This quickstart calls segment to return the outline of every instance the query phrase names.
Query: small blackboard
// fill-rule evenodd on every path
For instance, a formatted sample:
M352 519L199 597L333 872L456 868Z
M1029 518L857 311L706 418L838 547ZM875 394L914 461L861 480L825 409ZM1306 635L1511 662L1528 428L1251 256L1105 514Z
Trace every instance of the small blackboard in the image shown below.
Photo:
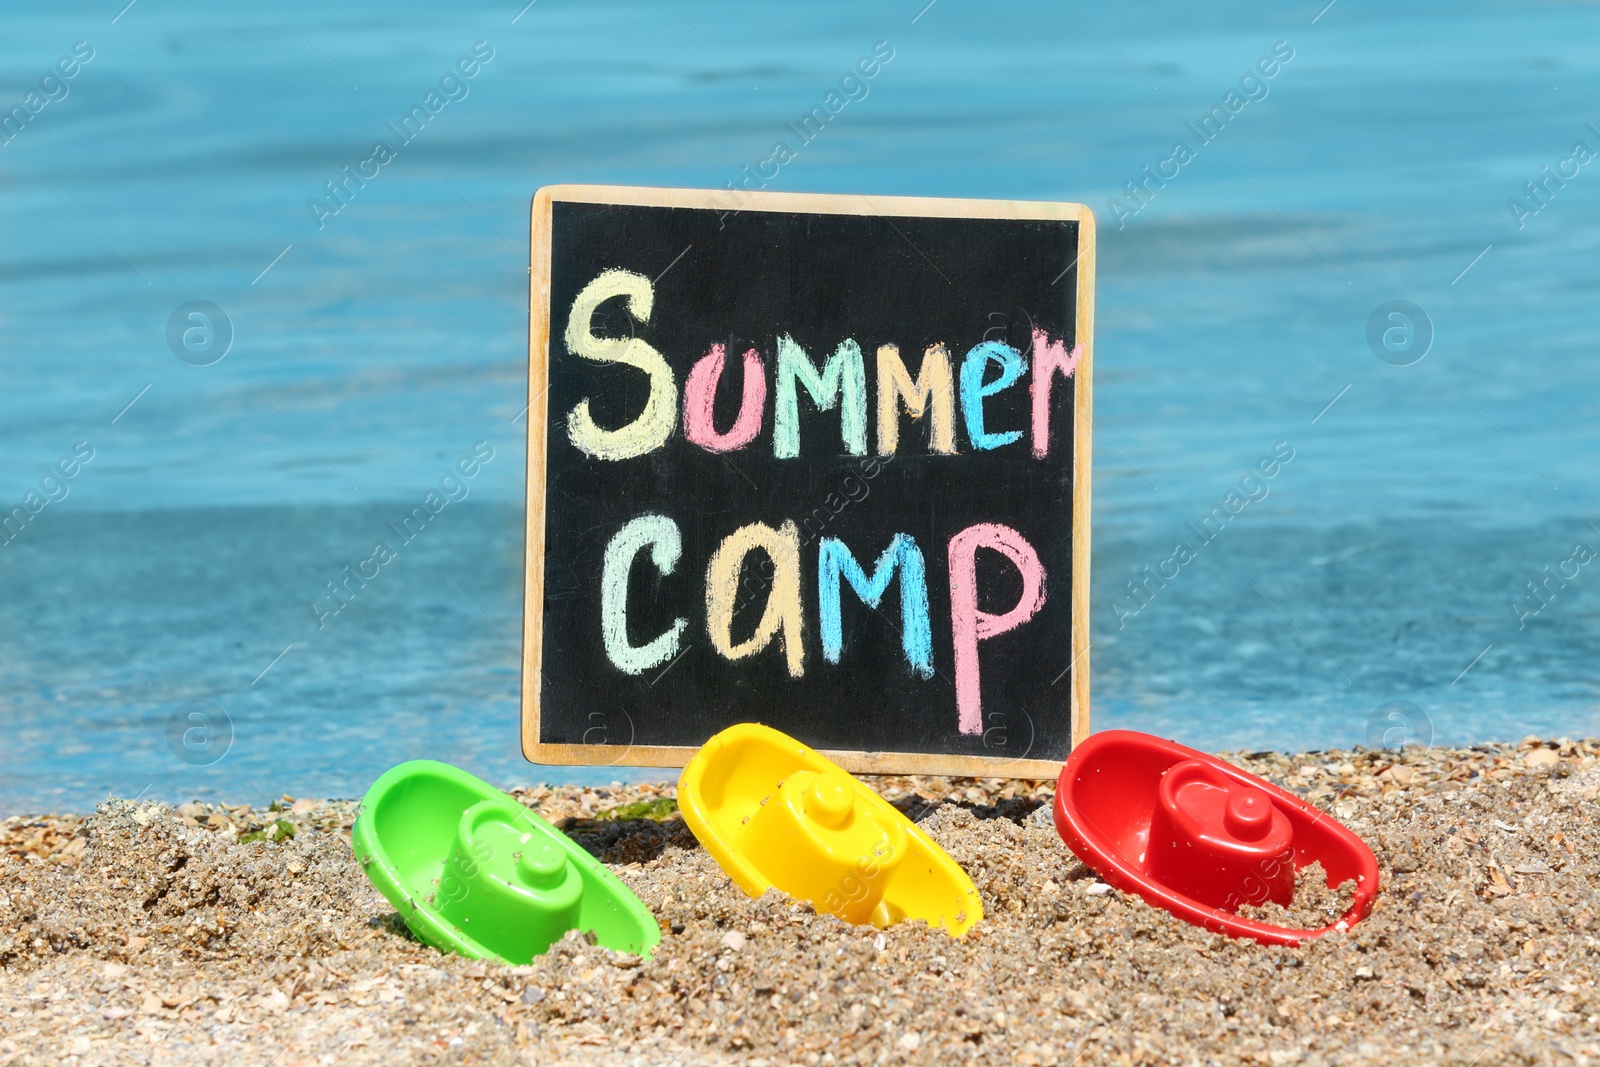
M1052 777L1089 724L1088 609L1094 218L1084 205L579 186L542 188L532 201L523 750L534 763L682 766L713 733L752 720L791 734L856 772Z

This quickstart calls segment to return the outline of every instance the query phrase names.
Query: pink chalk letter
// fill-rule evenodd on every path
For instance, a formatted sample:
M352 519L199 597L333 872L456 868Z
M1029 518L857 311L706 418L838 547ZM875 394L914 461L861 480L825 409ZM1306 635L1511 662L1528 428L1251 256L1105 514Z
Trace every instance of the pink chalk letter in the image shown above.
M740 409L736 421L727 433L721 434L715 429L713 411L716 391L725 366L725 346L715 342L691 370L684 387L684 415L686 436L692 442L713 453L724 453L744 448L760 432L766 395L766 382L763 363L753 347L743 355L743 389Z
M1001 524L975 524L952 537L948 550L959 730L965 735L982 733L981 695L978 642L1014 629L1031 619L1045 602L1045 574L1037 552L1019 532ZM1022 575L1023 591L1018 603L1003 615L987 613L978 609L976 566L977 549L988 548L1006 556Z
M1032 334L1032 360L1034 377L1031 383L1032 418L1032 453L1037 458L1046 458L1049 448L1049 422L1051 393L1054 376L1057 372L1064 378L1072 378L1084 352L1080 342L1068 355L1063 340L1051 341L1043 330L1036 327Z

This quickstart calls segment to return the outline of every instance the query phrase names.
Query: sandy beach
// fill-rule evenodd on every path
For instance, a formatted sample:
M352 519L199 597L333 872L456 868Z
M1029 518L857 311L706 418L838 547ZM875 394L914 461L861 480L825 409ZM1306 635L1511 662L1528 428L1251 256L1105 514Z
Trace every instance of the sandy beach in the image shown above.
M750 901L713 864L672 810L670 786L542 787L512 791L610 865L662 921L665 937L652 960L616 955L572 936L526 968L444 956L412 939L352 859L348 841L356 802L284 798L272 808L108 802L93 816L12 817L0 824L0 1065L217 1062L260 1065L402 1063L900 1063L1587 1063L1600 1059L1598 824L1600 741L1525 742L1451 750L1229 756L1331 811L1372 845L1384 874L1376 910L1351 932L1291 950L1234 942L1185 925L1099 882L1064 846L1047 818L1053 782L917 778L868 779L963 864L981 891L987 918L960 942L921 926L850 927L775 893Z

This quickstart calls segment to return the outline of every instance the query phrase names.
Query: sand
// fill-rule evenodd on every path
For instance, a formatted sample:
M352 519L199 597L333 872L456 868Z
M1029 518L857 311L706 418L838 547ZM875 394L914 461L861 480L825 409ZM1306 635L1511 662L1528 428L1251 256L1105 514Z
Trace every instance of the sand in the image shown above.
M1236 942L1190 927L1101 883L1064 848L1047 817L1052 784L922 778L868 779L953 854L980 887L987 918L960 942L919 925L853 928L775 893L750 901L708 859L676 814L663 821L604 818L623 805L671 797L671 787L539 788L514 792L611 865L662 921L666 936L653 960L616 955L573 936L530 966L513 968L443 955L411 939L353 861L347 840L355 803L284 799L283 812L107 801L92 817L12 818L0 825L0 1064L223 1062L228 1064L569 1063L1165 1063L1583 1063L1600 1061L1598 826L1600 742L1526 742L1519 746L1230 757L1328 809L1373 845L1384 875L1375 913L1350 932L1293 950Z

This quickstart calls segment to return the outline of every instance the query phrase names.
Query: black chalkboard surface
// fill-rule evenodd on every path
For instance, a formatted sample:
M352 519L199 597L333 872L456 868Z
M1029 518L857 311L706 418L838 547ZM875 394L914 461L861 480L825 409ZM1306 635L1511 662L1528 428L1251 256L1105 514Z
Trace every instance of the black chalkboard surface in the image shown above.
M567 186L540 189L532 205L526 614L523 677L523 746L530 761L681 766L707 738L731 724L754 720L787 732L858 772L1052 776L1089 723L1087 612L1094 224L1087 207L1069 204Z

